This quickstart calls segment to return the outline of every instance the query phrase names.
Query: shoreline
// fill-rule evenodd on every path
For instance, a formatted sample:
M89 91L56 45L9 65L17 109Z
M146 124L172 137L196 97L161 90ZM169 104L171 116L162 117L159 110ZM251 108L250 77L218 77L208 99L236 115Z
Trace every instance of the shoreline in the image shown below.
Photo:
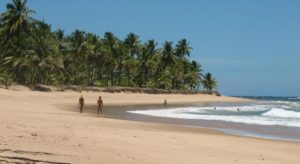
M300 142L300 137L299 128L295 127L291 127L275 125L266 125L248 124L235 122L231 122L218 120L199 120L176 118L162 117L152 116L140 114L131 113L128 111L143 110L153 110L170 109L180 107L199 107L199 104L185 104L177 105L179 104L165 107L160 106L162 105L127 106L123 107L117 106L109 106L104 112L104 117L109 118L125 120L152 123L160 123L166 125L173 125L177 126L199 128L204 129L208 129L219 132L223 133L226 135L231 135L245 137L258 138L263 139L283 141ZM225 103L219 102L217 103L209 103L201 104L201 106L210 106L221 105ZM89 109L93 109L97 106L89 106L88 113L93 111ZM241 104L248 103L248 101L242 103L240 102L237 104ZM229 103L235 105L238 103ZM225 104L228 105L228 102Z
M100 93L88 92L84 92L88 108L81 114L79 114L77 104L79 94L75 92L65 92L61 93L51 92L13 91L0 89L0 128L0 160L13 160L18 161L12 157L24 158L27 162L37 160L54 162L77 163L123 163L128 164L143 163L197 163L201 162L208 163L243 163L288 163L295 164L299 161L300 143L296 142L271 140L229 135L213 130L205 128L200 128L186 127L156 123L132 121L102 117L96 116L96 110L92 108L95 104L94 99ZM143 100L148 102L153 100L156 104L160 104L160 99L159 95L140 94L129 94L103 94L104 102L109 102L106 104L113 105L114 101L128 102L128 107L136 106L135 102L132 98L137 98L137 103ZM191 103L199 100L199 96L194 96L181 95L183 100L189 100L184 103ZM220 102L220 98L210 97L212 102ZM170 99L175 101L179 97L172 95L168 95ZM232 102L235 98L225 98L225 102ZM111 107L110 111L118 111L117 107ZM202 101L209 98L200 96ZM121 108L122 103L114 103Z

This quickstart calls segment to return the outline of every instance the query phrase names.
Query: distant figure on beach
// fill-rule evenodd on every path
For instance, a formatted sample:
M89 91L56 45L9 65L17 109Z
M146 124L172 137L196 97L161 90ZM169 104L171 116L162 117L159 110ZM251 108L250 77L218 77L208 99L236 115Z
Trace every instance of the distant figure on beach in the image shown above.
M99 116L101 112L102 115L103 103L101 96L99 96L99 98L97 102L98 108L98 114Z
M237 107L237 111L240 111L239 107L238 109Z
M214 107L215 110L218 108Z
M164 106L167 106L167 100L165 98L163 105L164 103Z
M84 99L82 95L81 95L79 99L79 103L80 113L82 113L84 106Z

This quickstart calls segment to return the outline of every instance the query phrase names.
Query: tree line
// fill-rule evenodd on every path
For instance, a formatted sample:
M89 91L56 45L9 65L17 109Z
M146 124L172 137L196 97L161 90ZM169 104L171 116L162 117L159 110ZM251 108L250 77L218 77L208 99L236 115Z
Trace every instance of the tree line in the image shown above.
M189 59L192 49L189 42L184 38L175 43L171 41L165 41L160 48L157 42L151 39L145 42L141 41L138 35L130 33L122 40L110 32L105 32L102 38L92 33L76 29L75 31L68 35L61 29L54 31L51 29L51 25L31 17L35 12L27 7L27 0L13 0L7 4L6 9L0 16L0 81L7 84L12 81L20 84L29 85L41 84L54 85L72 85L95 86L116 86L137 87L156 88L172 90L199 90L201 86L208 91L213 91L216 87L216 81L211 73L204 74L199 62Z

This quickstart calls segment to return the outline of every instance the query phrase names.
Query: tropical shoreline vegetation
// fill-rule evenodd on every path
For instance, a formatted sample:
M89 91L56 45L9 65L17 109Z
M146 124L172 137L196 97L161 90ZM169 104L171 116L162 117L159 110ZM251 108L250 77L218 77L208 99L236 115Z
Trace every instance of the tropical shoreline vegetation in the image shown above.
M124 39L120 39L110 32L105 32L102 38L97 35L86 31L76 30L67 36L62 29L52 31L51 26L43 21L38 20L32 17L35 12L26 6L27 0L12 0L12 2L7 4L6 9L0 16L0 81L6 85L14 82L25 85L33 86L37 84L58 85L103 86L137 87L172 90L191 90L195 91L203 88L207 91L213 91L217 86L216 81L211 73L204 74L200 64L197 61L189 59L192 49L189 42L184 38L175 43L171 41L165 41L160 48L155 40L149 40L143 43L135 33L129 33Z

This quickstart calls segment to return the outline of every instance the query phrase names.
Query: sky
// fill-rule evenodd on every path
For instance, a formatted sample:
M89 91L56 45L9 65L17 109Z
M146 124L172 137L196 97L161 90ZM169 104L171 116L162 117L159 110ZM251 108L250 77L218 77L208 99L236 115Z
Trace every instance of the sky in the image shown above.
M124 38L130 31L139 35L141 40L155 39L161 45L165 40L176 42L185 37L193 48L191 58L200 62L204 71L213 73L218 82L218 89L222 94L229 95L272 96L300 96L300 0L163 0L82 0L29 0L28 6L37 12L32 16L52 25L52 29L63 28L66 33L70 33L75 29L85 30L103 36L104 32L110 31L120 38ZM10 0L0 0L0 12L5 11L5 6Z

